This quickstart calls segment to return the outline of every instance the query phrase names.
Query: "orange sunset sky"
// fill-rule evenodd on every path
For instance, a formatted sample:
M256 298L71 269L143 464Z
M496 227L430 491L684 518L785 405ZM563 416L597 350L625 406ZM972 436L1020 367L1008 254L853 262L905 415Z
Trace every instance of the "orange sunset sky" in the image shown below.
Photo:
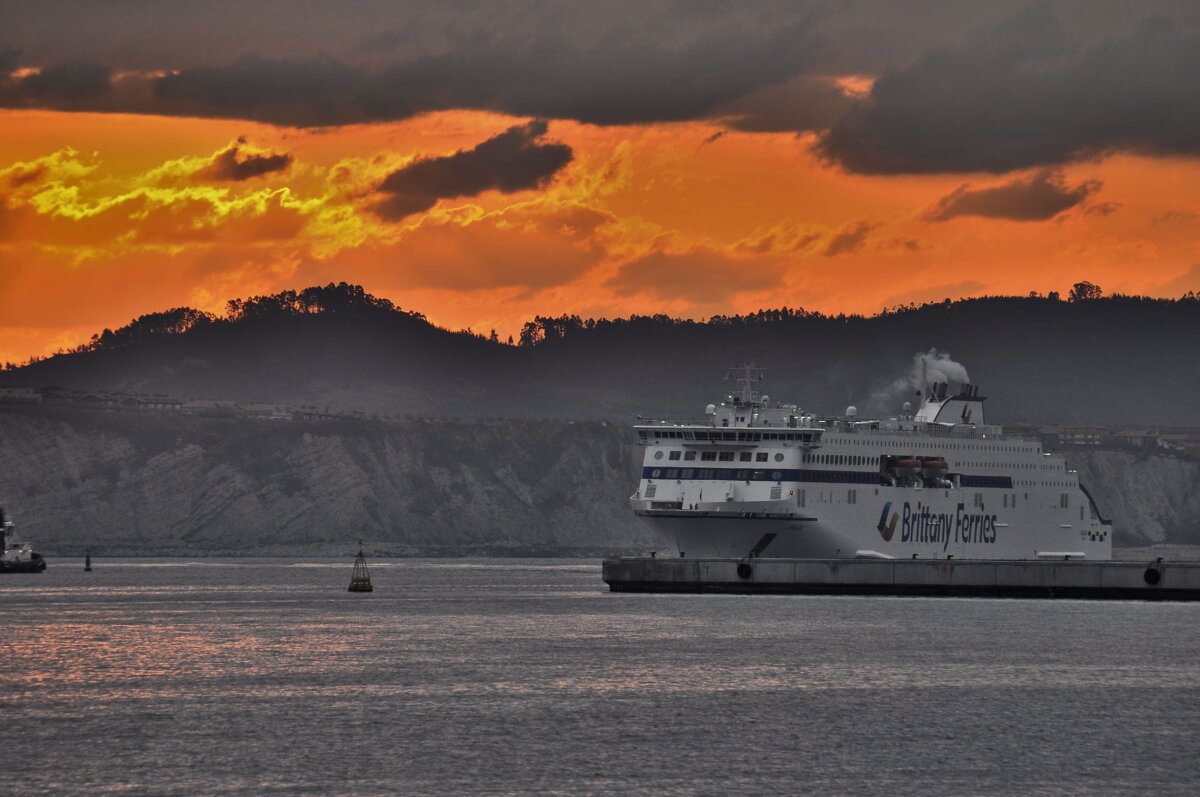
M335 281L355 282L446 327L514 334L535 314L602 316L660 313L697 318L786 305L830 312L872 313L897 304L987 294L1061 291L1086 278L1113 292L1175 297L1200 288L1200 74L1197 19L1188 4L967 4L948 15L916 2L901 15L894 4L630 5L625 16L595 4L462 4L437 12L403 4L278 2L230 17L234 3L198 4L180 18L157 4L39 4L0 10L0 361L19 361L81 343L140 314L182 305L220 312L229 298Z

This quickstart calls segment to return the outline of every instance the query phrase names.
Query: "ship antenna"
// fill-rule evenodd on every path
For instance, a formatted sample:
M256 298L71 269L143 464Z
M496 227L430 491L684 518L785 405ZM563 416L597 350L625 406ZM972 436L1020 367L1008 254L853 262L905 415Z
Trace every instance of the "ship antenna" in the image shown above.
M739 389L736 394L738 402L748 405L760 403L760 395L756 389L757 384L761 382L763 378L764 369L757 367L751 363L746 365L729 367L725 376L725 380L734 379Z

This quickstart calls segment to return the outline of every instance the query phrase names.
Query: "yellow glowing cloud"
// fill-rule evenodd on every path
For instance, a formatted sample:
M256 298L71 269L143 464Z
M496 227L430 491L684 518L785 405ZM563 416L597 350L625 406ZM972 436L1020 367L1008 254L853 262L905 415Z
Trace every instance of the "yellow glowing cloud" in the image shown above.
M29 190L34 186L78 181L95 171L100 165L95 155L88 157L82 156L72 148L66 147L44 156L26 161L17 161L0 170L0 187L12 194L21 194Z
M0 359L22 359L149 311L186 304L219 311L227 298L330 281L353 281L448 326L516 333L533 314L620 315L661 312L697 316L787 305L837 312L873 312L890 303L961 294L1065 290L1074 281L1091 278L1110 291L1184 291L1200 256L1200 163L1121 156L1065 167L1067 183L1099 182L1087 201L1047 223L963 216L933 225L922 212L965 182L994 184L987 175L868 177L828 168L812 156L805 139L789 134L737 132L701 122L612 128L553 121L545 137L571 146L573 159L545 188L509 194L491 190L465 200L447 199L396 224L372 212L379 182L414 159L466 150L524 120L494 114L447 112L396 123L304 132L229 121L10 111L0 116L0 233ZM276 159L242 172L212 172L215 159L233 150L227 160ZM841 91L862 91L866 80L842 78Z

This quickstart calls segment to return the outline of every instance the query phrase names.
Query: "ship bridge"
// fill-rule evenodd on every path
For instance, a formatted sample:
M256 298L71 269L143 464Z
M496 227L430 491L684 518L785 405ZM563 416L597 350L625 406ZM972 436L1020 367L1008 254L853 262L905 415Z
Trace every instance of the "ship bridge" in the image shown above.
M859 418L855 407L847 407L845 415L828 417L807 413L796 404L772 403L770 397L757 391L764 369L749 365L729 369L725 378L736 382L738 388L718 404L708 404L703 418L679 419L639 419L634 427L643 445L676 440L681 447L710 446L735 447L774 443L819 449L823 435L830 433L971 439L1004 439L1003 427L985 423L984 404L986 397L980 396L978 386L967 383L956 386L957 392L951 392L951 385L945 382L925 383L920 407L914 414L905 403L904 414L887 418Z
M762 382L764 369L750 365L728 369L725 379L736 381L737 390L727 395L720 404L708 404L705 419L675 420L651 420L645 426L673 425L695 427L744 428L758 427L781 428L815 428L813 416L805 414L798 406L778 403L771 405L769 396L760 393L757 386Z

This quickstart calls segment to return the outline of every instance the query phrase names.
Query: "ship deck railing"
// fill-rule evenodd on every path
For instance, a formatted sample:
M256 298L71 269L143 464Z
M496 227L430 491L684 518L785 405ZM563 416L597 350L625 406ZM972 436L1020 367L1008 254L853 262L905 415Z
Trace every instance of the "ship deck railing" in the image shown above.
M713 429L731 431L773 432L777 431L824 432L859 434L882 433L892 435L961 439L992 439L999 440L1037 442L1037 438L1004 432L1001 425L974 425L929 423L921 425L914 421L868 421L839 418L824 418L817 420L825 422L816 424L809 423L792 425L759 422L750 424L725 426L716 424L709 419L639 419L633 427L640 431L696 429ZM891 428L890 423L913 424L912 426Z

